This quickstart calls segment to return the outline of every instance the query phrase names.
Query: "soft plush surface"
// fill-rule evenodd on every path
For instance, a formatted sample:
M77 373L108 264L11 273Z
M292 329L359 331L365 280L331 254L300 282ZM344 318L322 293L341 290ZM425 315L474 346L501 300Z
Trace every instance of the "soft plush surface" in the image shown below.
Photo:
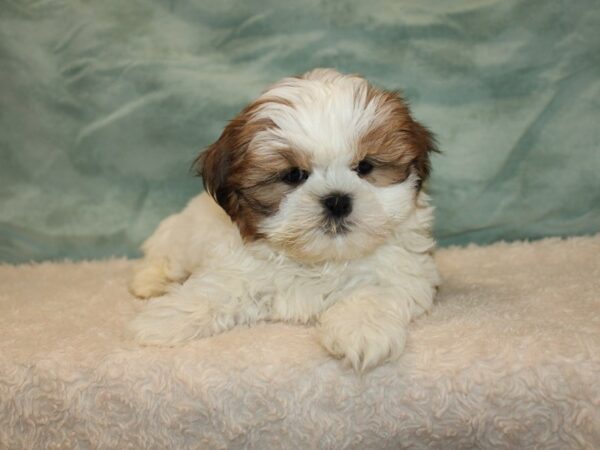
M390 89L404 88L418 119L433 128L444 153L434 158L431 188L437 209L436 237L445 244L600 232L600 126L600 11L597 0L557 1L537 0L297 0L291 1L269 0L0 0L0 261L19 262L49 258L94 258L133 254L162 218L180 209L200 188L200 182L186 171L198 151L216 139L227 120L262 89L279 78L322 66L361 73L377 84Z
M600 448L600 235L591 237L440 250L437 256L445 281L434 312L412 324L406 353L401 360L360 376L329 358L317 344L313 329L283 324L262 324L252 328L244 328L177 348L140 348L124 335L124 326L141 304L127 293L125 283L131 261L120 261L0 266L0 448L129 448L276 449L287 448L352 449L443 448Z

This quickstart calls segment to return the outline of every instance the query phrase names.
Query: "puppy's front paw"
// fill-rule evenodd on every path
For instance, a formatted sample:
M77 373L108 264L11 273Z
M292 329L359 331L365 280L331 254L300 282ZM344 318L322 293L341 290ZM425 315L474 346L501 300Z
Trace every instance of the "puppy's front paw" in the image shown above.
M162 345L171 346L198 338L210 336L220 331L223 324L215 316L208 304L201 302L192 302L168 295L151 300L134 320L130 323L129 328L137 342L148 345Z
M364 371L374 367L388 360L396 359L401 354L405 344L406 332L404 328L398 320L376 313L372 314L368 311L363 311L340 305L334 305L321 316L318 330L321 343L325 349L335 357L343 359L357 371Z

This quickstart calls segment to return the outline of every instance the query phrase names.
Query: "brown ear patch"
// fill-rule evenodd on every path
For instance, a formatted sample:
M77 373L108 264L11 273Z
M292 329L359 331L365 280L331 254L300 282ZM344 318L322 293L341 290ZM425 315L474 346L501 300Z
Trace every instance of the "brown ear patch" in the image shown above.
M378 103L378 116L369 132L364 135L360 141L358 154L355 163L365 159L373 165L373 170L363 177L377 186L384 186L404 181L410 174L412 170L418 175L418 189L430 175L430 153L438 151L432 133L419 123L413 119L407 104L398 93L385 91L370 87L367 96L367 103L373 101Z
M277 127L270 119L255 119L254 115L264 103L278 103L288 107L291 105L286 100L273 97L267 97L258 100L245 108L226 126L219 139L197 157L194 164L198 174L202 176L205 189L225 211L238 226L242 237L250 241L261 237L257 231L257 225L260 219L277 211L280 202L285 192L282 191L276 172L278 164L290 157L286 151L274 152L272 156L266 155L259 156L250 150L250 144L257 133Z
M230 204L232 199L231 187L228 182L234 150L233 136L235 133L231 123L223 132L218 140L211 145L196 158L195 165L198 174L202 176L203 184L205 189L217 202L221 207L229 213L234 204Z

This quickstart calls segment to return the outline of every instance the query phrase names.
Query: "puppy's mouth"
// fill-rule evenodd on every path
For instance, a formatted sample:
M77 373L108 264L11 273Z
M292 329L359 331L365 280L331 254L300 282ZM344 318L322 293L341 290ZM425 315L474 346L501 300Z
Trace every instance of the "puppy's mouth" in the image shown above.
M331 218L329 217L324 219L321 228L325 234L332 237L346 234L350 231L352 224L351 222L345 219Z

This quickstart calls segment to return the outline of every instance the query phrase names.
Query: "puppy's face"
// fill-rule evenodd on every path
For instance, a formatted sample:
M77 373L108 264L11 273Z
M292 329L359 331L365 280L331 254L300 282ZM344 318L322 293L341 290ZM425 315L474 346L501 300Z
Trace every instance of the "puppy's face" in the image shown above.
M343 75L331 70L318 69L297 78L287 78L274 85L230 122L218 140L198 157L198 167L207 190L236 223L246 241L261 239L293 258L305 262L317 262L358 258L371 252L388 239L415 208L415 196L429 173L429 152L435 149L430 133L411 117L408 107L397 94L376 89L360 77Z

